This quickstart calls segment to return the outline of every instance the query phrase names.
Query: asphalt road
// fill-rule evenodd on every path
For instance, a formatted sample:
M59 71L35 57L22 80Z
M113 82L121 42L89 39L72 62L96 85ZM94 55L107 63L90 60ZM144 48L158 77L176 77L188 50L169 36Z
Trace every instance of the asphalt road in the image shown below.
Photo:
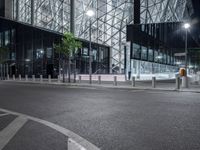
M6 109L46 120L66 128L83 137L98 147L102 150L200 150L200 94L187 92L148 91L140 90L126 90L102 88L88 88L66 87L53 85L49 86L45 85L36 85L0 82L0 108ZM61 135L41 126L34 122L29 121L25 125L22 131L13 138L3 150L30 150L35 149L40 150L53 149L60 150L65 149L64 142L65 138ZM0 116L0 133L7 124L6 120L2 123ZM7 120L12 120L15 116L10 116ZM30 148L40 144L40 147ZM39 142L38 144L31 143L34 141ZM41 137L37 135L44 132ZM24 148L24 145L29 145L29 147ZM30 132L24 132L29 129ZM24 144L23 138L26 139ZM47 147L44 146L46 143Z

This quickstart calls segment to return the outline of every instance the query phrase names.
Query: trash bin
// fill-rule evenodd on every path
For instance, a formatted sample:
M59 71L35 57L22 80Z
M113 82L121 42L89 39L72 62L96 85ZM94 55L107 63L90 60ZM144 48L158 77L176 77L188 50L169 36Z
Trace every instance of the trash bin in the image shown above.
M185 68L180 68L179 73L181 77L182 77L186 76L186 72Z

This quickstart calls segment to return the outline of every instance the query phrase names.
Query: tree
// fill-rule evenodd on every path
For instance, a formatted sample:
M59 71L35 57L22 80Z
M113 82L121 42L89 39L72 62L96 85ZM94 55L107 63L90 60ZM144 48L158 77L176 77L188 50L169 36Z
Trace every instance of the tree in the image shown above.
M82 47L81 41L80 43L77 39L76 39L72 33L67 32L66 34L65 32L62 38L60 43L58 44L56 44L54 48L55 48L56 52L63 55L63 82L65 82L64 71L65 61L67 61L67 65L68 75L69 79L68 77L68 82L70 82L71 67L70 66L70 58L74 56L76 53L76 51L77 49ZM60 62L60 59L59 60Z

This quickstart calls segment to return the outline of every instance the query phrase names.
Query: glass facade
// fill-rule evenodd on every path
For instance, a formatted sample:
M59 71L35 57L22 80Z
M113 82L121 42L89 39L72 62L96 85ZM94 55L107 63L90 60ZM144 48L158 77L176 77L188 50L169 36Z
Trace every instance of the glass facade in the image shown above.
M53 47L53 45L61 40L61 34L56 33L48 31L49 30L44 30L27 25L4 19L0 19L0 47L6 47L9 49L4 63L8 66L7 70L10 75L16 75L21 74L22 76L29 75L29 76L34 75L37 77L40 75L46 76L50 75L55 78L59 73L59 54L56 53ZM92 69L93 73L109 73L109 47L102 45L92 43L92 52L93 56L92 65ZM78 55L77 53L76 58L71 60L72 64L76 61L76 71L79 73L89 73L89 42L81 40L83 48L78 50Z
M13 2L13 6L12 19L24 22L55 31L62 33L66 31L70 31L70 26L74 24L75 37L83 39L89 40L89 23L90 18L87 17L86 12L90 9L94 10L95 15L92 19L92 41L101 44L110 46L112 52L111 55L111 68L110 72L117 73L122 73L124 68L124 51L123 47L126 40L126 25L133 23L153 23L174 21L178 21L189 18L193 11L191 0L142 0L138 1L134 0L8 0ZM70 22L72 16L74 19L74 23ZM74 11L74 16L70 13ZM7 0L1 0L4 1L9 1ZM73 8L71 6L74 4Z
M183 27L183 23L179 22L170 22L168 23L160 23L148 24L128 25L127 30L127 41L129 41L131 46L129 50L130 50L130 71L138 76L141 74L167 74L171 72L178 72L178 67L184 67L185 63L184 61L185 57L177 57L176 54L185 52L185 36L186 32ZM191 57L190 52L192 48L199 47L194 37L192 37L192 30L188 32L188 52L189 50L188 56ZM195 63L193 59L189 59L189 64L193 64Z

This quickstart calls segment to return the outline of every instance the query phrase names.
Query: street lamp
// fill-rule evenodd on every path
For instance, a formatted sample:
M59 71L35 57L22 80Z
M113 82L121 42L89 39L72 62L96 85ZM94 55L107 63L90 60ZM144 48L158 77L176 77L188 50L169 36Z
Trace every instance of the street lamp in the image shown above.
M184 26L183 26L186 32L185 41L185 69L186 75L183 79L183 87L188 88L188 80L187 75L188 61L188 47L187 49L188 45L188 29L192 26L188 23L185 23Z
M89 35L89 78L90 82L89 80L90 84L92 84L92 53L91 40L91 36L92 22L92 17L94 17L95 13L94 11L90 9L90 10L87 11L86 14L90 19Z

